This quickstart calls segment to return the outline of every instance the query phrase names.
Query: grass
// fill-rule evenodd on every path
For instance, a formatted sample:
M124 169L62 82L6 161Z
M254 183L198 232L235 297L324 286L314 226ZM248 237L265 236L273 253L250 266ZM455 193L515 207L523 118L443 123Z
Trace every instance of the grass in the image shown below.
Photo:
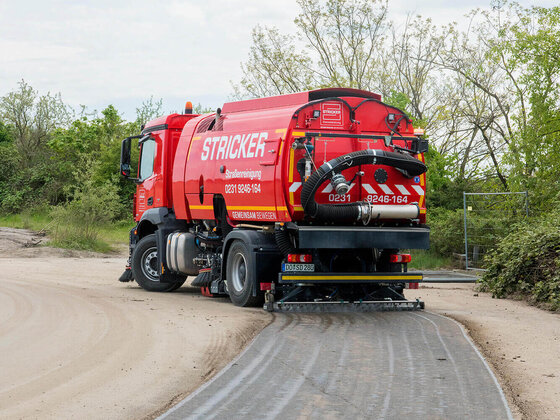
M451 257L445 257L435 254L428 250L412 250L410 252L412 256L412 261L408 265L408 269L416 269L433 270L453 267L453 263Z
M46 245L59 248L78 250L84 250L93 251L101 253L110 253L115 251L115 249L105 241L98 239L88 239L84 238L74 235L65 235L61 238L53 239L49 241Z
M38 212L36 213L24 212L19 214L0 215L0 226L5 227L25 229L39 231L48 227L52 220L47 212Z
M59 248L85 250L89 250L104 253L110 253L122 248L128 244L129 238L129 232L135 223L131 220L118 221L99 227L97 238L94 239L84 238L77 234L77 230L67 229L63 232L58 230L48 212L44 211L38 212L25 212L18 214L0 215L0 226L5 227L25 229L36 231L40 231L44 229L52 238L46 245Z
M135 222L132 220L125 220L121 221L118 221L105 226L100 227L99 233L99 237L103 240L112 245L119 245L128 244L129 240L129 234L131 229L135 226Z

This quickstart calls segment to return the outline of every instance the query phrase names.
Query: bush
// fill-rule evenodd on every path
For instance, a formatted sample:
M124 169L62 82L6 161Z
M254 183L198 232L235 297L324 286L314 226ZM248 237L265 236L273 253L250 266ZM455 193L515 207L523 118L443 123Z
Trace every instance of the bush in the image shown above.
M430 251L435 254L447 257L451 256L454 252L459 253L464 253L464 238L463 215L463 210L448 210L441 208L429 209L428 215L429 219L428 224L430 227Z
M465 250L464 245L464 209L448 210L441 208L429 209L429 219L431 252L445 257L449 257L454 253L464 254ZM485 252L494 249L502 238L509 234L515 225L511 222L517 219L513 216L508 216L507 211L501 212L496 211L485 214L469 214L468 224L469 246L469 255L471 255L473 246L476 245Z
M555 311L560 309L560 211L557 211L543 219L537 220L520 225L510 234L502 240L496 250L489 255L486 261L488 269L481 280L481 290L492 292L494 297L521 296L526 297L532 302L542 302Z
M119 200L118 187L109 181L99 184L94 183L90 176L93 169L91 169L81 176L81 182L75 190L72 201L66 203L53 208L52 215L54 221L53 244L58 246L106 251L108 247L98 240L100 227L114 220L115 216L122 213L121 204Z

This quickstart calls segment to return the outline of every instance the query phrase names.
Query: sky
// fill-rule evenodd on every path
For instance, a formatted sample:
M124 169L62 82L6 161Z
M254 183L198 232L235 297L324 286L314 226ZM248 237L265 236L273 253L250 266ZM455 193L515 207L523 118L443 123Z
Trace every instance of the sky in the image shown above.
M214 108L229 100L233 91L231 82L238 82L241 77L240 63L246 60L251 46L251 31L256 25L277 27L284 33L295 33L294 18L299 10L295 0L133 0L85 0L0 0L0 97L15 89L22 78L42 94L61 92L64 102L76 108L84 104L91 110L100 110L112 103L126 119L134 120L135 110L148 98L163 99L165 113L179 111L187 100ZM432 17L434 23L442 25L453 21L461 23L465 14L473 8L488 7L490 1L472 0L389 0L390 20L402 23L409 13ZM522 5L556 6L558 0L519 1Z

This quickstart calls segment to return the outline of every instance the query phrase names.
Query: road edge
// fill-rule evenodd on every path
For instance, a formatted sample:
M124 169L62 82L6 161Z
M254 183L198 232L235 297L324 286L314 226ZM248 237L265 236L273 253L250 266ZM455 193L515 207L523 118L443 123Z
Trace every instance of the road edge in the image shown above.
M179 394L175 396L163 407L154 412L145 418L152 420L161 420L166 416L174 412L212 384L216 380L220 377L230 368L253 346L257 339L264 330L273 323L276 318L273 312L269 320L258 332L257 331L250 341L246 343L239 353L229 362L218 371L206 378L206 381L186 395L182 394Z
M483 350L473 337L471 337L468 328L448 314L444 315L436 312L425 310L424 312L443 318L448 319L458 325L464 337L474 350L489 373L492 379L499 391L502 401L505 405L508 417L511 420L515 420L510 406L510 402L521 414L522 412L511 395L508 397L507 392L505 392L501 382L506 382L502 376L494 367L491 362L491 357L487 360L483 354Z

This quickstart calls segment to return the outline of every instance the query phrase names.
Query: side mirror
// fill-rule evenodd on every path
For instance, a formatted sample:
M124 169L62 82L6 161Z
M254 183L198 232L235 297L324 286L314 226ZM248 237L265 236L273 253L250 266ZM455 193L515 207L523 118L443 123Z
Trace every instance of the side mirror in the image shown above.
M134 136L132 137L128 137L123 140L121 146L120 169L120 174L126 178L130 177L131 170L130 166L131 152L131 142L132 138L136 138L139 136Z

